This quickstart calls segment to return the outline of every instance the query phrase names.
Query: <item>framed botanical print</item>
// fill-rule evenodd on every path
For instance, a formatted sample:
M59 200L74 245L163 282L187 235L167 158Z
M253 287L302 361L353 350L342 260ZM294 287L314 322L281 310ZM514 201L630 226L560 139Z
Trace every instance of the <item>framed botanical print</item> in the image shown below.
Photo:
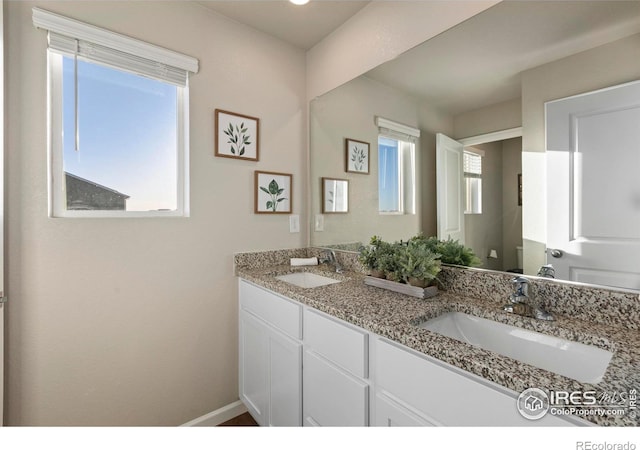
M255 171L255 193L254 212L257 214L290 214L292 211L293 198L292 200L292 174L269 172Z
M349 180L322 177L322 213L348 213L349 191Z
M254 161L259 161L259 125L260 121L258 118L222 110L216 108L215 113L215 156L242 159Z
M366 142L348 138L345 141L345 168L346 172L354 173L369 174L370 144Z

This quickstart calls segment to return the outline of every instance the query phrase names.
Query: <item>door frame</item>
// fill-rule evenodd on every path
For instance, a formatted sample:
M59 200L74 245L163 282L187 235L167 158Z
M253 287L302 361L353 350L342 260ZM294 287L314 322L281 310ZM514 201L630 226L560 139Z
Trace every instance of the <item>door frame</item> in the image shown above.
M473 136L461 139L456 139L456 141L466 147L515 138L522 137L523 135L523 127L521 126ZM444 208L440 205L442 195L437 192L437 206L438 230L439 238L447 238L444 236L440 236L440 228L441 214L443 214ZM438 162L438 158L436 158L436 170L437 174L442 169ZM463 216L464 211L460 212ZM442 134L441 132L436 135ZM440 139L437 136L436 139Z
M4 253L5 249L4 242L4 223L5 219L4 208L4 198L5 192L4 185L5 181L4 172L4 112L5 108L4 99L4 20L3 12L4 6L4 0L0 0L0 428L4 423L4 319L4 312L5 308L3 302L5 294L4 289Z

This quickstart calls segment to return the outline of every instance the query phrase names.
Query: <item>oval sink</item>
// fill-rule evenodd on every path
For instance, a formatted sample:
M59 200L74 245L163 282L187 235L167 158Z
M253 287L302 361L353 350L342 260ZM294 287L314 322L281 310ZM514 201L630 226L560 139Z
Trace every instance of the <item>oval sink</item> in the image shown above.
M417 326L495 353L568 377L580 382L597 383L602 380L613 354L609 351L594 346L578 343L486 319L458 312L448 312Z
M313 288L342 282L341 281L309 272L297 272L275 277L277 279L294 285L303 288Z

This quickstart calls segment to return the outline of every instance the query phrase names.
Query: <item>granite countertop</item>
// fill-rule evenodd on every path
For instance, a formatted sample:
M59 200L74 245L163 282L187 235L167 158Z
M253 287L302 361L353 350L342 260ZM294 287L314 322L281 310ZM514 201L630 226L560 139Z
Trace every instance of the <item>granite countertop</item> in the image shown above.
M553 322L540 321L503 312L495 302L441 291L436 297L424 300L363 284L365 275L355 272L334 273L323 266L307 267L295 267L281 265L265 268L236 267L237 276L316 309L508 388L518 393L532 386L557 391L596 391L598 398L602 395L626 394L631 390L640 388L640 342L637 330L616 326L584 321L556 315ZM603 348L613 352L613 356L602 381L596 384L583 383L447 337L418 327L419 323L449 311L456 311ZM309 289L301 288L274 278L295 271L310 271L343 281L343 282ZM591 415L583 418L599 425L640 426L640 419L626 415Z

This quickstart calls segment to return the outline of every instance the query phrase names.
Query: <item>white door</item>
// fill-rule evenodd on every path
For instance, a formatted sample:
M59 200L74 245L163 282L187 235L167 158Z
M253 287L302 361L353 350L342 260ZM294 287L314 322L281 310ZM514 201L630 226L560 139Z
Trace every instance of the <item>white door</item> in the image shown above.
M464 145L438 132L436 136L437 201L437 233L439 239L451 239L458 240L461 244L465 244L464 221L464 200L465 196L463 166Z
M3 303L4 297L4 208L4 112L4 67L3 12L3 0L0 0L0 426L3 426L3 412L4 406L3 402L4 392L4 381L3 377L4 371L4 343L3 339L4 333L4 307Z
M546 103L547 195L547 261L553 265L559 278L582 282L635 289L640 288L640 81L622 85Z

